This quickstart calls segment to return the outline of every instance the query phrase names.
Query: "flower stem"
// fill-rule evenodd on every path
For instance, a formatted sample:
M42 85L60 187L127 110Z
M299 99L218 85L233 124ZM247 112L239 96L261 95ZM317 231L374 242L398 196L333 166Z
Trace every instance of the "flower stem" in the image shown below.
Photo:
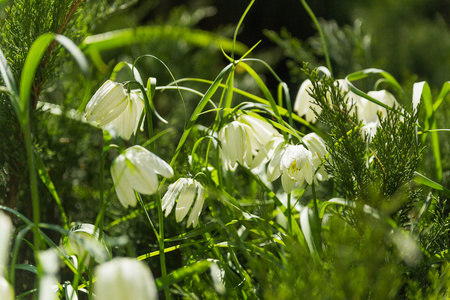
M288 232L291 233L292 233L292 217L291 200L291 193L288 193L287 198L287 206L288 214L287 212L288 226Z
M330 72L331 76L333 78L333 74L330 60L327 48L327 45L326 40L320 25L315 15L311 9L308 5L305 0L300 0L303 6L311 18L313 22L316 26L320 35L323 44L323 48L326 60L327 66Z
M29 174L32 205L34 228L33 226L34 246L34 250L37 270L38 272L37 276L39 279L42 271L40 266L38 254L40 249L40 234L39 230L40 216L40 205L38 195L38 191L36 173L34 158L31 133L28 122L22 124L22 128L24 135L24 139L27 155Z
M156 202L158 211L159 229L159 234L158 239L160 255L161 272L161 276L164 277L167 275L164 246L164 220L163 215L161 198L159 193L157 193L157 197ZM165 287L164 289L165 299L170 300L171 298L168 288L169 287Z

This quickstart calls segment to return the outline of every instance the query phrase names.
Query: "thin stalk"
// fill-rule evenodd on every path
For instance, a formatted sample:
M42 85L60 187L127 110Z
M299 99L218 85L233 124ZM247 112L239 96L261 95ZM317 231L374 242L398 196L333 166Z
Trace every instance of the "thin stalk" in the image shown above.
M319 216L319 213L316 196L315 189L315 184L314 179L311 186L312 192L313 201L314 209L314 213L317 221L317 225L320 232L321 224Z
M287 206L288 214L287 212L288 226L288 232L291 233L292 233L292 217L291 200L291 193L288 193L287 198Z
M164 243L164 223L162 207L161 198L159 194L158 192L156 202L158 211L159 231L158 243L159 245L160 254L161 274L164 278L167 274L165 258ZM171 298L167 285L164 288L165 299L170 300Z
M35 253L36 266L38 271L37 277L40 278L42 270L41 271L38 255L40 248L40 234L39 230L40 216L40 205L38 195L38 191L35 165L33 152L32 141L30 130L28 122L26 122L22 127L23 131L28 163L30 182L31 195L33 215L33 221L34 225L33 230Z
M303 6L311 18L313 22L316 26L320 35L323 44L323 48L326 60L327 66L330 72L332 78L333 74L331 64L327 48L327 45L326 40L320 25L315 15L311 9L308 5L305 0L300 0Z

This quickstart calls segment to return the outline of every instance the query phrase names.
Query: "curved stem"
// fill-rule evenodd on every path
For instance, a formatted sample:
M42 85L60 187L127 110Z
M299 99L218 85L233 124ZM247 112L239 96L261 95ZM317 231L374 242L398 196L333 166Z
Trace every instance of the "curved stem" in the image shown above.
M333 77L333 73L329 56L327 48L327 45L326 40L320 25L316 17L311 9L308 5L305 0L300 0L303 6L311 18L313 22L316 26L320 35L323 44L323 48L326 60L327 66L331 74Z

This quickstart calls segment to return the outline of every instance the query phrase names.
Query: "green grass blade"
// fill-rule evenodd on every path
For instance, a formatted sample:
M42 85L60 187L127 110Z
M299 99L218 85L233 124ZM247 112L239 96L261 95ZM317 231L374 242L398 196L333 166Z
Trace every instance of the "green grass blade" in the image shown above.
M38 37L35 42L31 46L27 56L22 70L20 84L20 111L21 115L19 119L25 124L28 123L28 106L32 85L34 81L36 71L44 54L52 41L55 40L65 47L73 56L84 74L88 76L89 70L86 58L78 48L71 40L64 36L51 33L47 33Z
M228 70L233 67L233 64L229 64L220 72L212 84L208 89L204 96L200 101L192 114L190 119L177 146L175 153L172 159L170 164L173 165L185 142L196 121L206 105L214 94L219 86L221 81L225 75Z
M68 230L69 228L67 216L62 205L61 199L60 199L55 187L38 153L35 152L35 162L37 169L39 175L42 181L49 191L55 200L56 204L57 204L60 211L61 216L64 229Z
M380 69L373 68L369 68L349 74L345 79L351 90L355 93L387 109L392 109L392 108L369 96L365 93L355 87L351 82L366 78L372 75L376 74L381 76L385 78L387 83L394 87L397 92L403 97L405 101L408 101L408 98L403 90L401 86L398 82L392 75L385 71Z
M313 210L306 206L302 211L300 215L300 226L304 237L309 249L311 253L320 256L322 255L322 242L320 229Z
M206 31L195 29L170 26L141 26L143 27L125 29L108 32L87 37L80 46L86 54L114 49L139 43L144 43L148 41L161 39L178 41L183 40L195 46L204 47L208 47L212 46L230 51L234 48L235 53L244 54L249 48L243 44L237 42L233 44L233 40Z
M208 270L212 262L204 260L189 265L181 268L172 272L166 276L156 279L156 283L158 290L162 290L193 275L202 273Z
M417 183L425 185L434 189L442 192L449 197L450 197L450 190L440 184L417 172L413 172L415 176L413 180Z
M435 163L435 178L438 182L442 180L442 164L440 150L438 131L434 131L437 127L434 108L431 91L429 86L427 82L420 82L414 84L413 92L415 97L418 98L418 93L423 100L425 111L425 117L423 131L434 130L429 132L430 135L431 145ZM445 97L444 93L445 93L446 86L445 83L443 89L439 96ZM422 137L422 141L425 142L427 135L425 132Z

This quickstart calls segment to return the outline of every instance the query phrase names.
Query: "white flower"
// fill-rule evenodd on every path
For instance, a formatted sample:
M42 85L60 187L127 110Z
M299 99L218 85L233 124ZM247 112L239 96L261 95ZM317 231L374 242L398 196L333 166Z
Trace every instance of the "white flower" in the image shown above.
M169 186L168 190L162 199L162 210L165 211L165 218L169 215L178 197L175 215L177 222L181 222L186 216L195 200L195 203L192 209L187 222L187 227L190 227L191 223L195 228L198 224L198 219L204 203L205 197L205 189L198 181L188 178L181 178Z
M325 143L322 138L315 133L309 133L303 137L302 141L308 146L308 150L312 152L314 173L316 172L315 178L321 181L323 180L327 180L329 177L325 170L323 164L318 171L316 171L328 153L325 146Z
M59 270L58 257L57 253L51 248L47 250L39 252L38 256L40 261L43 268L43 275L40 279L39 288L39 299L58 299L56 292L57 290L57 283L55 277Z
M158 299L157 289L154 280L153 276L149 267L142 262L129 258L115 258L110 261L102 264L95 268L95 276L96 280L94 284L94 292L97 300L121 300L125 299L142 300L149 300Z
M169 164L151 152L140 146L136 145L129 148L123 153L118 156L113 162L111 168L111 173L117 195L121 203L125 207L136 205L136 200L135 191L148 195L154 194L158 188L158 179L156 174L159 174L167 178L173 177L173 170Z
M0 299L5 300L13 300L15 297L14 289L12 287L9 283L4 277L0 276Z
M308 150L302 145L288 145L285 150L281 159L280 163L282 183L283 188L285 192L290 193L294 187L296 182L301 186L306 179L308 184L312 183L314 173L312 152Z
M221 143L221 158L226 169L233 171L237 168L238 163L252 169L256 167L263 162L267 155L264 145L258 138L253 129L248 125L237 121L233 121L222 128L219 133L218 137Z
M351 108L350 114L352 115L356 113L357 110L359 114L359 109L357 108L361 105L362 97L358 96L358 95L351 91L346 82L344 79L339 79L334 82L335 85L338 86L342 94L346 93L346 95L345 99L347 102L347 108L349 108L353 105L352 110Z
M237 121L247 125L252 129L255 135L262 144L266 146L273 138L282 136L272 125L256 117L244 114L242 114L238 117Z
M284 153L286 144L284 138L275 138L267 147L268 152L269 162L267 166L267 172L266 176L268 181L271 182L277 179L281 174L281 170L280 165L281 159Z
M377 122L378 118L377 114L379 111L382 117L383 118L387 116L387 112L385 108L367 99L362 98L359 112L360 114L360 119L362 119L364 124L368 124L372 122ZM367 94L373 98L390 107L399 106L398 102L392 94L385 90L381 90L379 91L369 91Z
M135 92L127 93L123 86L119 83L108 80L100 87L87 104L85 117L87 121L96 123L99 127L104 128L108 126L114 126L121 137L128 140L132 134L136 132L139 120L144 108L143 100L140 92Z
M84 261L84 265L88 267L90 263L91 255L92 254L97 262L102 262L108 259L109 255L109 250L105 243L103 239L99 242L99 230L94 231L95 226L91 224L78 224L74 226L70 229L69 235L65 238L63 244L65 250L69 256L76 256L78 260L81 260L86 253Z
M11 220L6 214L1 211L0 212L0 277L3 276L9 252L9 250L8 252L9 246L12 228L12 224Z
M310 123L314 123L316 120L316 116L313 110L314 109L319 115L322 111L321 107L316 104L314 98L311 97L309 93L312 91L313 83L307 78L301 85L297 94L296 99L294 105L294 111L296 111L299 116L305 116L305 120Z

